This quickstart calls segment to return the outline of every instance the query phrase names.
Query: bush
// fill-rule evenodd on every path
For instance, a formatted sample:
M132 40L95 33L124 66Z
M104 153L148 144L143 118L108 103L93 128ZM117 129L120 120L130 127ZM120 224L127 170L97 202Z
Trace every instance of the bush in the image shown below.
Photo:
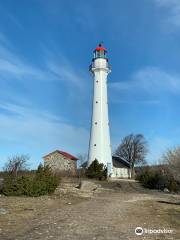
M14 196L27 195L28 189L31 184L31 182L29 178L23 176L19 177L15 177L7 176L6 177L3 182L3 184L1 188L1 193L7 196Z
M180 191L180 183L175 180L171 174L167 169L153 169L147 168L136 176L136 179L140 181L144 187L146 187L152 189L157 189L164 190L162 189L167 188L170 190L168 191L176 192Z
M99 180L106 179L107 177L107 168L105 168L103 164L98 162L98 160L94 160L91 164L87 169L86 171L86 175L88 178L92 178L99 179Z
M3 182L1 189L1 193L7 196L23 196L21 195L28 196L34 196L34 197L53 193L58 185L59 183L59 179L57 176L53 175L49 167L44 167L40 165L35 173L35 176L21 176L17 177L7 176L6 177Z
M151 189L154 189L158 187L158 183L160 182L160 175L159 175L156 173L152 171L147 171L147 170L143 172L138 176L137 175L137 180L139 180L143 185L144 186Z
M170 191L175 192L179 192L180 190L180 183L178 183L178 182L174 180L170 180L167 185L167 187Z
M163 164L164 163L167 166L168 170L171 174L175 180L180 182L180 146L173 148L166 151L163 155L161 160Z

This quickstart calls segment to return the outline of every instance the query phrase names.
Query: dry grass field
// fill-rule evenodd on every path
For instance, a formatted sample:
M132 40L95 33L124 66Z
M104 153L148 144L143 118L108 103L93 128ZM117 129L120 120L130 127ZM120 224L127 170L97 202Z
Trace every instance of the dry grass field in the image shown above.
M80 190L74 187L77 184L70 182L63 182L54 195L34 198L16 197L0 197L0 240L33 240L37 239L42 240L50 239L57 240L98 240L155 239L167 239L180 240L180 195L166 194L161 192L144 189L137 182L121 180L112 182L98 182L102 185L92 190ZM161 233L145 233L139 237L135 233L135 227L141 227L144 229L170 229L174 232L165 234Z

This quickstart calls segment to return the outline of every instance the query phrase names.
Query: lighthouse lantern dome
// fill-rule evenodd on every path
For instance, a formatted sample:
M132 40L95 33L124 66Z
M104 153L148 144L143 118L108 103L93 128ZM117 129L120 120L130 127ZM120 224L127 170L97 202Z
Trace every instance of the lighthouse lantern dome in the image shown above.
M101 58L107 59L106 54L107 52L103 45L100 43L96 48L94 51L94 59Z

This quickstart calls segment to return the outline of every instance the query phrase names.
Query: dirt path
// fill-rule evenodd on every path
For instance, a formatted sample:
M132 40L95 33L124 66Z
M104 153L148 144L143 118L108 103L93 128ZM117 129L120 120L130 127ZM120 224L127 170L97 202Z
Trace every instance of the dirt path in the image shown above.
M120 181L113 183L103 184L104 189L101 189L88 198L75 198L71 196L67 199L61 200L61 198L46 200L48 203L43 200L38 202L41 203L37 206L37 214L26 218L21 222L21 226L16 226L12 232L9 231L3 232L3 228L0 234L0 239L5 240L29 240L34 239L44 240L48 239L59 240L101 240L152 239L173 239L180 240L180 205L178 204L180 201L180 196L160 193L153 191L148 191L144 189L136 182ZM136 227L140 227L148 229L168 229L173 230L173 234L144 234L141 236L137 236L134 231ZM35 200L37 203L37 198Z

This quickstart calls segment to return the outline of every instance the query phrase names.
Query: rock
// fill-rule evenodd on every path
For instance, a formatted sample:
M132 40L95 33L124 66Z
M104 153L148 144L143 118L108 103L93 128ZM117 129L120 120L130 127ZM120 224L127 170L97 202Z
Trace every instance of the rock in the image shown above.
M168 188L164 188L163 192L168 193L170 192Z
M80 190L87 191L94 191L99 187L100 187L99 183L98 185L93 182L85 180L83 180L82 182L81 180L80 187L79 185Z
M8 213L8 211L4 208L0 208L0 214L2 214L3 215Z

